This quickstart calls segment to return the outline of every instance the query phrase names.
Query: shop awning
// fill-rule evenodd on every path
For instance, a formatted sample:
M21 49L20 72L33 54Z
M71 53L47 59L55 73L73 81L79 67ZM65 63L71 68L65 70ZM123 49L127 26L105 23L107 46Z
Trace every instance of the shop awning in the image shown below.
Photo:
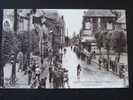
M95 42L95 38L91 36L92 37L82 37L81 42Z

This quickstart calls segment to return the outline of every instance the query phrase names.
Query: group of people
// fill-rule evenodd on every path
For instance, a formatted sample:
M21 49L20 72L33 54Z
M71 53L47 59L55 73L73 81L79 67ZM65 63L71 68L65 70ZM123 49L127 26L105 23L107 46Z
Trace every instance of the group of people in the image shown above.
M66 88L64 87L70 88L69 83L68 70L66 68L62 68L60 65L60 67L56 66L53 67L49 67L49 79L50 87L54 86L52 87L56 89L57 88Z
M117 66L119 65L119 77L122 78L124 77L125 69L125 68L124 64L118 65L120 64L115 60L117 59L113 60L109 59L111 60L109 60L101 56L100 56L98 60L99 64L99 69L104 68L108 71L111 69L113 73L116 73L114 74L118 73L118 67Z
M70 88L69 83L68 71L67 69L62 67L61 63L58 62L56 58L55 61L48 66L48 76L44 76L44 78L42 74L44 72L42 71L46 69L41 68L41 65L40 67L39 62L34 59L31 59L30 64L27 68L26 74L27 72L28 76L28 85L32 88L46 88L46 82L48 79L50 87L51 88Z
M34 62L33 64L32 62L28 68L27 73L28 71L28 85L31 85L31 88L36 88L40 87L40 86L45 87L45 83L44 80L46 80L46 77L42 78L40 76L42 71L41 68L38 63ZM43 86L42 85L43 82Z
M108 60L105 58L100 56L98 60L99 64L99 69L103 68L102 67L106 69L108 72Z

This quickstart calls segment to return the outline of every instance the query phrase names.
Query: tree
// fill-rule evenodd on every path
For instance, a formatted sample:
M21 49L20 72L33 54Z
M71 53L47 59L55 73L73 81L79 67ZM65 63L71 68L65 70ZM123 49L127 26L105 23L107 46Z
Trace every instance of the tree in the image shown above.
M1 65L2 69L4 67L6 63L10 62L10 57L12 53L15 53L19 51L19 42L15 36L14 33L10 32L7 32L3 31L2 34L2 39L1 54L1 59L2 57ZM1 80L2 78L4 83L4 72L2 72L0 78L1 76ZM15 64L16 63L12 64L15 65ZM2 83L3 85L5 84L3 83ZM15 60L14 62L16 62ZM14 75L13 76L14 78Z
M103 37L102 32L97 32L96 34L95 32L96 43L99 50L99 54L101 55L102 54L101 49L103 46Z
M28 32L22 32L22 33L18 35L21 45L21 50L23 54L23 69L25 72L26 69L27 63L27 59L29 48L29 44L30 46L29 41L28 35L29 37Z
M107 65L107 72L109 69L109 63L110 59L109 55L110 55L111 44L111 40L112 32L104 32L102 33L103 37L103 44L107 52L108 65L107 63L108 67Z
M112 47L115 51L116 52L118 53L118 61L119 63L121 53L123 52L126 46L126 37L124 32L122 31L117 31L113 32L112 38L111 36Z

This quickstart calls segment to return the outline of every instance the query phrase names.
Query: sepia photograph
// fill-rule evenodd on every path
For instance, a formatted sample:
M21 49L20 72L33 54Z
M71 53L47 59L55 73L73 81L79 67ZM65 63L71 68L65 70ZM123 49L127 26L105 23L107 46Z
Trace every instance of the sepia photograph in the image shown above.
M2 65L0 68L0 88L23 89L41 89L39 88L48 89L73 89L104 88L129 88L128 57L127 30L126 21L126 10L122 9L3 9L2 38L1 55L2 61L0 62Z

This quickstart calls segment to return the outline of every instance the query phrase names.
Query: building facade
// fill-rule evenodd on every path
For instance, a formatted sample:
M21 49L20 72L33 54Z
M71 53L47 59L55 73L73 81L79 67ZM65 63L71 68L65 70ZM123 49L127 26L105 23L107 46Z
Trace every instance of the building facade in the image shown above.
M94 34L95 36L95 32L96 33L100 31L111 31L115 29L115 24L116 16L110 11L112 10L98 10L92 9L94 10L89 9L89 10L84 12L82 24L82 29L80 33L81 43L81 44L85 45L89 44L88 45L92 44L90 45L96 45Z
M126 31L126 15L124 10L122 13L121 11L121 15L120 18L118 18L115 24L115 30L119 30Z

